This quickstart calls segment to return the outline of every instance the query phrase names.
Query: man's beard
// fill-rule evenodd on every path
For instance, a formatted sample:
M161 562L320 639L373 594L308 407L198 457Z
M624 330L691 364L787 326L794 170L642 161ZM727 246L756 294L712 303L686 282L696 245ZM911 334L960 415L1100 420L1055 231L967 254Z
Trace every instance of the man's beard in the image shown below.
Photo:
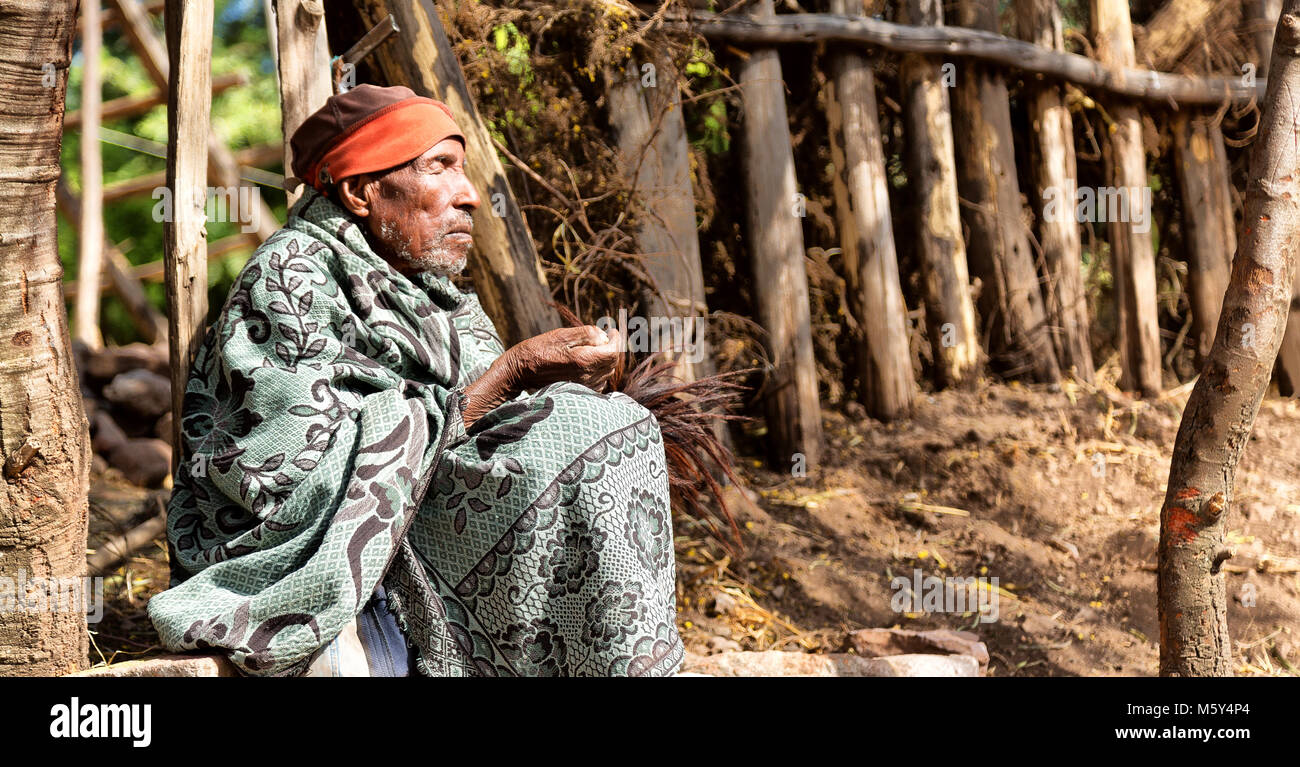
M467 263L467 251L441 244L430 245L424 248L418 255L411 252L410 242L406 241L395 247L394 256L403 268L423 272L429 272L437 276L455 276L463 271ZM385 221L381 226L381 233L387 242L392 243L397 239L397 231L391 223Z

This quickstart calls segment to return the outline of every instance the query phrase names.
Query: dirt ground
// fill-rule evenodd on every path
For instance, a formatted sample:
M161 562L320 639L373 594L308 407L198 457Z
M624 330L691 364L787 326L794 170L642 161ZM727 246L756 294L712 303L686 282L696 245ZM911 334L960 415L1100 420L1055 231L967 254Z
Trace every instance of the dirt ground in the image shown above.
M688 522L678 523L679 624L689 649L704 654L730 649L775 649L818 652L844 651L846 632L864 627L959 628L976 632L991 651L990 676L1154 675L1158 669L1155 562L1159 509L1185 390L1155 402L1134 402L1114 393L1070 385L1056 391L1013 384L923 395L912 419L895 424L828 412L826 465L808 467L805 479L774 473L746 457L740 462L757 506L734 503L746 549L732 558ZM1266 399L1238 473L1237 496L1228 523L1235 556L1227 562L1230 626L1238 675L1291 675L1300 660L1300 443L1300 414L1295 400ZM166 584L165 546L159 540L117 569L107 581L105 619L93 628L92 664L159 653L143 605ZM997 621L981 623L979 613L895 612L892 579L922 575L998 578ZM159 495L123 485L110 472L93 479L91 549L117 530L155 514Z

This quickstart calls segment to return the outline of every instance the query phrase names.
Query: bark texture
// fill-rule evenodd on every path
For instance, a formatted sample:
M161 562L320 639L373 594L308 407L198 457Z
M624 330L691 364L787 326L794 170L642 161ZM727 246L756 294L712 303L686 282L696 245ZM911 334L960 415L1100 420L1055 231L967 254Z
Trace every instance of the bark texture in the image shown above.
M650 312L656 316L689 318L694 325L684 341L704 345L691 349L671 349L673 338L660 339L659 348L678 361L674 374L688 382L713 374L712 358L703 334L707 308L690 171L690 152L677 84L678 75L670 59L653 54L643 61L632 59L630 72L607 69L609 120L617 141L620 168L632 187L639 204L636 237L642 265L655 286L645 298ZM653 84L646 84L646 72L653 72ZM644 63L653 66L653 70L642 70Z
M1007 376L1025 376L1040 382L1058 381L1060 377L1021 206L1021 193L1017 176L1007 87L1002 75L987 65L966 61L958 69L953 105L955 131L964 137L964 151L958 155L959 190L963 201L962 217L969 233L967 249L971 275L982 280L977 306L988 335L988 351L995 370ZM957 24L985 30L996 29L996 0L959 0Z
M871 415L882 420L893 420L908 414L916 393L908 337L907 309L901 292L871 61L857 52L840 50L830 53L830 88L827 95L831 155L835 170L833 181L836 213L848 287L850 308L856 316L857 334L856 352L861 401ZM832 11L844 12L848 4L843 0L831 0Z
M172 218L164 223L165 282L168 310L173 413L181 413L191 361L202 342L207 312L207 263L205 198L210 135L211 50L213 27L213 0L168 0L165 13L168 60L173 63L169 88L167 182L173 201ZM173 445L183 446L181 418L173 418ZM183 457L181 448L173 452L174 467Z
M1040 81L1027 83L1026 90L1033 135L1033 174L1037 196L1034 206L1038 212L1038 237L1047 274L1044 296L1048 318L1061 367L1083 381L1092 381L1094 372L1089 333L1090 327L1082 268L1080 227L1075 215L1043 215L1047 196L1054 195L1065 201L1074 201L1077 190L1077 170L1072 119L1059 84ZM1019 35L1025 40L1051 50L1064 51L1063 23L1059 3L1054 0L1016 0L1016 16Z
M1231 189L1223 137L1218 125L1210 116L1192 114L1185 111L1174 116L1172 123L1176 170L1180 188L1188 269L1188 293L1192 314L1192 335L1198 367L1207 358L1213 341L1236 247L1236 234L1230 193Z
M948 89L943 82L942 61L910 53L902 58L899 76L903 96L905 156L911 207L911 235L924 271L926 321L938 383L943 386L957 386L973 381L978 375L981 353L959 208L953 134ZM938 26L943 24L941 0L905 0L900 9L903 23Z
M1251 169L1240 248L1234 260L1213 347L1185 409L1173 451L1166 498L1161 513L1158 585L1162 676L1226 676L1231 674L1232 650L1228 635L1225 578L1220 566L1227 555L1224 538L1225 521L1232 504L1236 467L1249 438L1283 336L1300 238L1300 107L1294 98L1300 87L1300 0L1287 0L1278 24L1258 139L1252 148Z
M767 379L766 400L769 456L775 466L790 467L795 453L802 453L808 465L817 466L822 440L817 376L813 355L801 212L784 95L784 84L778 52L770 49L752 51L738 68L742 97L742 154L745 167L746 230L756 283L759 322L767 332L769 359L773 366ZM774 15L772 0L760 0L747 12Z
M1141 117L1136 106L1129 102L1118 101L1108 106L1113 121L1103 151L1110 195L1119 195L1120 205L1106 205L1118 319L1117 328L1122 372L1119 384L1121 388L1147 396L1155 396L1162 390L1161 362L1154 252L1150 229L1152 222L1149 208L1142 210L1142 194L1148 187L1146 164L1142 140ZM1132 66L1135 56L1129 8L1126 0L1092 0L1092 31L1098 60L1105 65L1115 67Z
M0 574L14 581L21 599L41 589L35 579L84 577L88 508L89 435L70 350L69 327L60 286L63 274L58 255L54 187L59 178L63 114L77 5L73 0L8 0L0 5L0 137L0 273L0 481ZM58 675L83 669L89 664L86 616L79 611L0 610L0 675Z

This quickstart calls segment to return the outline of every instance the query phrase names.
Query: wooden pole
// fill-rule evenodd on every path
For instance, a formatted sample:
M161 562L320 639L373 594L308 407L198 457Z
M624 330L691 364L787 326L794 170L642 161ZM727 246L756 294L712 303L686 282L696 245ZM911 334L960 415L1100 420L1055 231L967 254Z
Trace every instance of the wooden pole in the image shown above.
M1293 96L1300 88L1300 0L1286 0L1277 29L1270 68L1272 75L1262 109L1258 139L1253 147L1240 248L1235 258L1212 350L1185 408L1173 452L1165 501L1162 507L1158 573L1158 600L1161 646L1160 672L1167 676L1231 676L1232 650L1227 623L1227 592L1222 564L1231 554L1224 545L1228 514L1232 505L1236 468L1250 436L1283 335L1300 243L1300 112Z
M913 214L907 217L911 225L908 235L913 238L924 272L926 322L939 385L958 386L976 379L980 362L979 336L971 294L966 251L961 227L950 103L940 60L916 54L905 54L900 64L899 77L903 96L905 157ZM899 8L903 21L908 24L941 26L943 21L941 0L905 0Z
M1074 144L1073 123L1059 83L1027 82L1028 103L1034 144L1032 152L1036 199L1032 206L1037 210L1038 236L1047 273L1044 295L1048 318L1052 328L1059 361L1063 369L1083 381L1092 382L1094 373L1089 331L1090 327L1082 268L1080 226L1074 213L1077 188L1077 167ZM1019 35L1028 42L1056 51L1064 51L1063 22L1059 3L1054 0L1016 0L1015 8ZM1052 215L1045 215L1049 196L1058 199Z
M995 28L980 30L955 27L911 27L871 18L812 13L790 14L761 19L732 12L724 15L694 10L688 14L666 14L663 27L666 31L693 34L748 47L837 42L863 47L877 47L896 52L959 57L1045 76L1132 99L1216 106L1226 100L1244 102L1263 94L1264 81L1249 85L1240 77L1196 77L1155 72L1130 66L1111 67L1079 55L1055 51L997 34Z
M1119 205L1108 205L1109 235L1118 319L1117 329L1122 371L1119 383L1121 388L1148 396L1156 396L1162 389L1155 258L1151 233L1150 189L1148 182L1141 130L1141 116L1132 102L1116 101L1107 106L1113 121L1103 145L1110 200L1119 199ZM1104 65L1112 67L1132 66L1135 59L1134 47L1128 3L1124 0L1091 0L1092 33L1098 60Z
M164 253L169 322L173 414L182 414L184 394L191 362L201 342L207 314L207 280L205 204L210 128L211 49L213 29L213 0L168 0L165 12L167 51L173 75L169 83L167 185L172 197L172 216L164 224ZM177 467L184 451L180 417L173 417L173 465Z
M366 30L392 14L399 28L395 41L379 47L372 56L389 85L405 85L417 93L446 102L467 141L467 174L484 201L474 215L475 255L467 265L483 305L508 345L560 326L542 267L525 221L507 181L504 169L471 97L462 70L431 0L404 2L396 0L352 0Z
M98 349L103 345L99 324L99 295L98 285L103 267L102 160L99 142L101 96L100 55L102 30L99 0L82 0L82 43L83 73L81 113L82 119L80 155L83 202L78 223L78 282L88 288L78 295L74 315L74 337L91 349Z
M802 456L804 465L816 466L820 458L822 435L816 370L813 356L810 311L802 227L803 199L798 193L784 95L784 85L778 53L773 49L754 50L738 65L743 115L742 161L745 167L746 233L753 264L759 322L767 332L769 358L774 369L770 372L766 397L769 456L775 466L787 469ZM746 11L766 17L774 14L773 0L759 0Z
M1047 325L1047 320L1022 211L1007 88L1002 75L985 64L967 60L958 67L953 106L955 132L963 137L964 150L957 155L959 189L964 205L962 215L970 234L967 249L971 274L982 282L977 306L988 330L989 355L997 370L1007 376L1026 375L1039 382L1059 381L1060 372ZM957 23L983 29L996 28L996 0L959 0Z
M284 164L286 178L292 173L291 137L306 118L323 106L332 93L328 43L323 19L324 9L321 0L275 0L276 50L284 142ZM300 188L285 184L290 208L302 194Z
M1207 114L1194 114L1185 110L1174 115L1172 125L1176 169L1181 197L1188 270L1188 295L1192 313L1192 334L1198 367L1205 361L1211 349L1236 247L1236 236L1224 139L1218 124Z
M622 173L630 182L639 207L636 229L637 246L644 269L655 285L645 298L649 312L656 317L681 318L683 339L660 338L656 350L670 350L667 356L677 359L676 375L683 380L696 380L715 372L704 333L707 310L690 171L690 152L678 88L678 74L670 59L653 53L646 57L647 70L636 58L629 63L632 72L606 69L608 115L618 147L618 160Z
M833 180L836 213L848 287L850 307L857 319L856 350L861 399L869 414L884 421L908 415L916 390L908 341L907 310L900 286L875 92L875 82L870 62L859 52L841 49L830 51L830 87L827 94L831 155L835 170ZM847 10L846 0L830 0L831 11L841 13Z

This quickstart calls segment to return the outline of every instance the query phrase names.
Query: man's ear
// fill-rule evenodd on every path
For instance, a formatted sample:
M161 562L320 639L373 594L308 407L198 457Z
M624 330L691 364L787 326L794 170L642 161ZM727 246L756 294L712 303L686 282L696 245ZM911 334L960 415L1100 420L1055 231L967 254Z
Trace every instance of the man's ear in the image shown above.
M366 174L346 177L340 181L337 188L339 200L345 209L357 216L363 218L369 216L371 207L369 197L371 193L370 177Z

